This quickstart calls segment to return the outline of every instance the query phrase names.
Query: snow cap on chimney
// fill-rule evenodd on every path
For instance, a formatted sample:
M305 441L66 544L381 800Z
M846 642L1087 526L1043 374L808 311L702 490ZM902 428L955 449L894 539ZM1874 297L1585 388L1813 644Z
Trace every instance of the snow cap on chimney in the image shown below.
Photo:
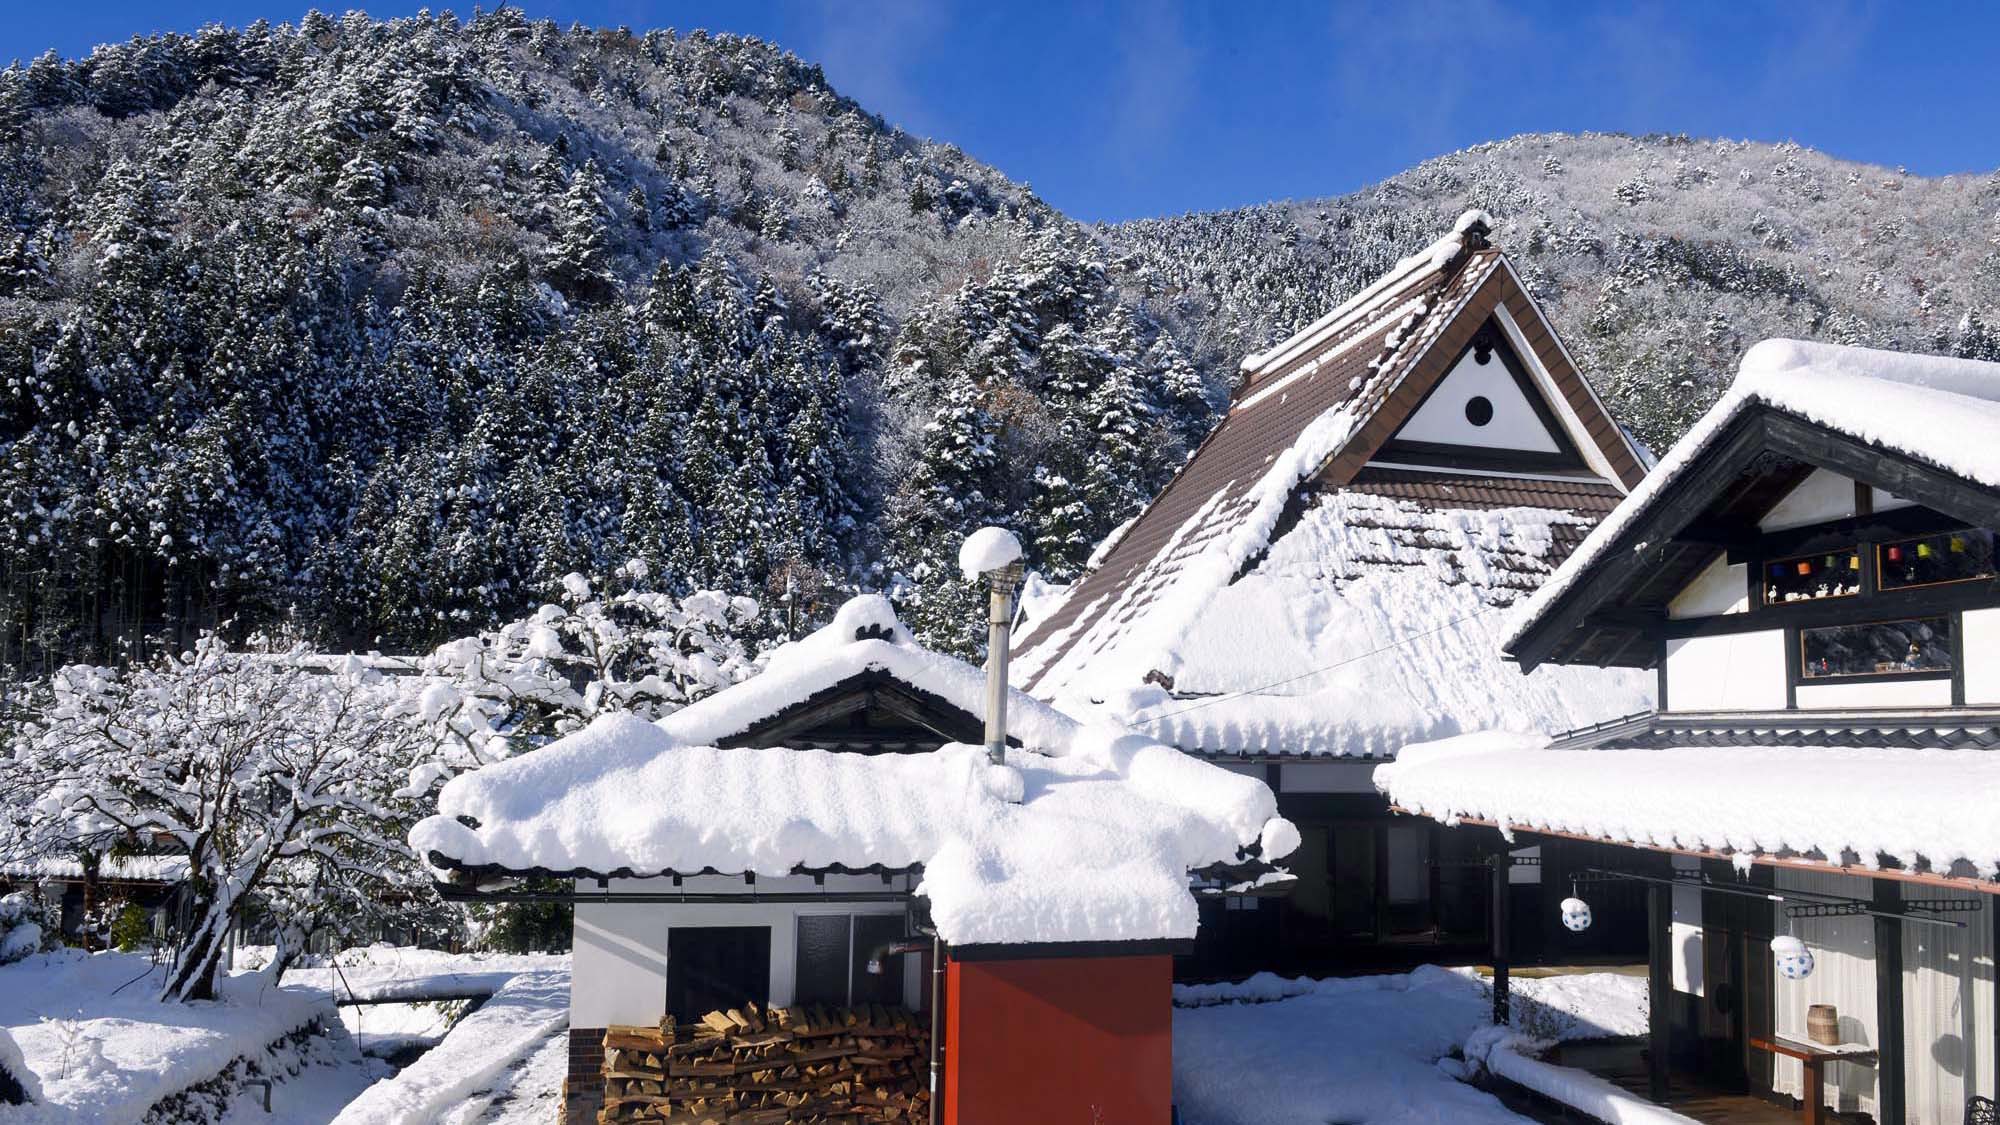
M961 570L968 581L975 580L981 575L997 570L1019 561L1022 556L1021 544L1014 534L1001 527L989 526L980 529L968 537L961 546L958 559Z

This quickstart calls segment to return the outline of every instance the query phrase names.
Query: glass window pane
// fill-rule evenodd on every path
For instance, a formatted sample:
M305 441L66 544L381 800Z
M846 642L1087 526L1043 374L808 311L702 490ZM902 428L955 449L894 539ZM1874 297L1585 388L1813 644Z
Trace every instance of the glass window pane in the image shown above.
M868 973L866 965L870 953L883 944L900 940L908 934L906 919L900 914L885 915L858 915L854 917L853 982L852 995L854 1003L872 1002L892 1006L901 1005L903 1000L904 956L889 957L882 960L883 971L880 975Z
M847 1001L850 917L844 915L803 915L798 918L795 987L795 1003L845 1005Z
M1860 556L1856 548L1843 547L1811 555L1773 561L1765 563L1765 603L1771 605L1853 595L1860 591Z
M1950 617L1933 617L1899 621L1801 630L1802 674L1807 680L1862 675L1948 673L1952 670Z
M1962 529L1880 545L1877 559L1879 587L1885 590L1909 588L1992 576L1995 572L1993 554L1993 534L1985 529Z

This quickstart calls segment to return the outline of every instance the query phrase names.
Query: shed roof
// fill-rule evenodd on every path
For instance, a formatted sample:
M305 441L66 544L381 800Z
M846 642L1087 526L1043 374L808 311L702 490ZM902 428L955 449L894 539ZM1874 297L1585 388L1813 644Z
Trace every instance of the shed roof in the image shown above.
M919 894L927 898L941 937L955 945L1172 940L1192 938L1196 926L1189 872L1252 857L1277 859L1297 845L1297 830L1276 815L1275 799L1264 783L1216 768L1121 727L1079 723L1017 693L1009 729L1024 745L995 767L978 747L956 744L918 754L869 755L783 748L718 747L695 741L871 667L886 667L948 699L977 698L980 670L915 645L878 598L851 601L828 628L780 653L767 671L656 724L614 715L539 750L454 778L439 795L439 813L415 826L411 844L442 868L489 876L533 872L605 877L639 877L707 871L777 875L801 870L921 868Z
M1756 862L1791 861L1867 869L1885 867L1986 881L2000 875L2000 819L1991 814L2000 796L2000 755L1983 749L1948 748L1941 740L1918 748L1837 745L1723 746L1665 741L1644 749L1556 749L1544 740L1509 734L1485 733L1405 748L1396 762L1376 768L1375 783L1399 807L1448 823L1470 820L1496 824L1506 831L1549 832L1647 848L1722 854L1744 867Z

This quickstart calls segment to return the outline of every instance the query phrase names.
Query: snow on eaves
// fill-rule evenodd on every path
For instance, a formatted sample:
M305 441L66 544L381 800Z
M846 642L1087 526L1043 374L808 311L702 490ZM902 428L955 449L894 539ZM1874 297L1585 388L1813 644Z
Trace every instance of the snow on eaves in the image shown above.
M1255 847L1274 860L1296 845L1296 831L1277 815L1275 798L1262 782L1220 770L1123 728L1080 724L1016 693L1026 721L1009 727L1024 745L995 767L980 748L953 744L931 753L869 755L783 748L717 748L685 737L768 713L773 699L802 698L862 667L881 666L921 678L941 694L972 690L980 682L971 666L916 647L873 599L855 599L827 629L781 651L765 673L656 724L613 715L544 748L455 778L440 792L439 812L412 829L412 846L460 867L644 876L705 871L772 875L832 867L923 867L920 886L942 937L955 944L1182 939L1194 936L1196 914L1187 874ZM890 631L891 640L841 641L860 626ZM705 705L712 714L677 722Z
M973 715L984 716L985 671L915 644L886 597L862 594L845 603L828 626L774 651L760 674L666 716L659 722L676 741L691 745L726 744L749 727L850 678L871 671L882 672L910 686L936 696ZM1057 755L1069 739L1075 723L1042 702L1015 689L1008 703L1009 734L1023 743Z
M1400 746L1487 728L1553 733L1651 707L1653 677L1631 671L1549 667L1525 676L1500 654L1499 635L1508 605L1551 572L1555 530L1583 528L1589 519L1549 508L1440 510L1393 498L1349 490L1320 496L1250 573L1210 594L1176 649L1174 694L1152 684L1063 696L1057 702L1073 715L1101 714L1184 749L1213 755L1391 757Z
M1663 749L1555 750L1541 738L1488 732L1404 748L1397 761L1375 769L1375 785L1401 808L1451 824L1468 819L1496 823L1506 830L1561 832L1629 845L1728 854L1745 866L1755 857L1799 856L1874 867L1884 855L1908 868L1925 867L1935 872L1974 871L1983 879L2000 875L2000 821L1992 811L2000 801L2000 753L1959 749L1676 747Z
M1787 339L1767 339L1747 350L1730 390L1677 442L1620 505L1603 520L1542 588L1518 607L1504 640L1510 650L1537 620L1609 551L1613 543L1648 509L1669 483L1696 463L1728 426L1752 404L1762 404L1875 446L1900 452L1984 486L2000 487L2000 364Z

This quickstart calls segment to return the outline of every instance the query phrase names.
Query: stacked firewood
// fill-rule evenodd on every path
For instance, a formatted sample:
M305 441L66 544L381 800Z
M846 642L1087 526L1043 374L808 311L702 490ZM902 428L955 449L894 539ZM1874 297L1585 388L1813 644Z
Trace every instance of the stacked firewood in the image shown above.
M750 1003L743 1008L712 1012L692 1026L678 1026L670 1015L658 1026L611 1026L604 1035L604 1103L599 1122L671 1122L689 1125L776 1125L789 1122L832 1123L922 1122L928 1119L929 1030L908 1011L869 1004L842 1009L813 1006L760 1010Z

